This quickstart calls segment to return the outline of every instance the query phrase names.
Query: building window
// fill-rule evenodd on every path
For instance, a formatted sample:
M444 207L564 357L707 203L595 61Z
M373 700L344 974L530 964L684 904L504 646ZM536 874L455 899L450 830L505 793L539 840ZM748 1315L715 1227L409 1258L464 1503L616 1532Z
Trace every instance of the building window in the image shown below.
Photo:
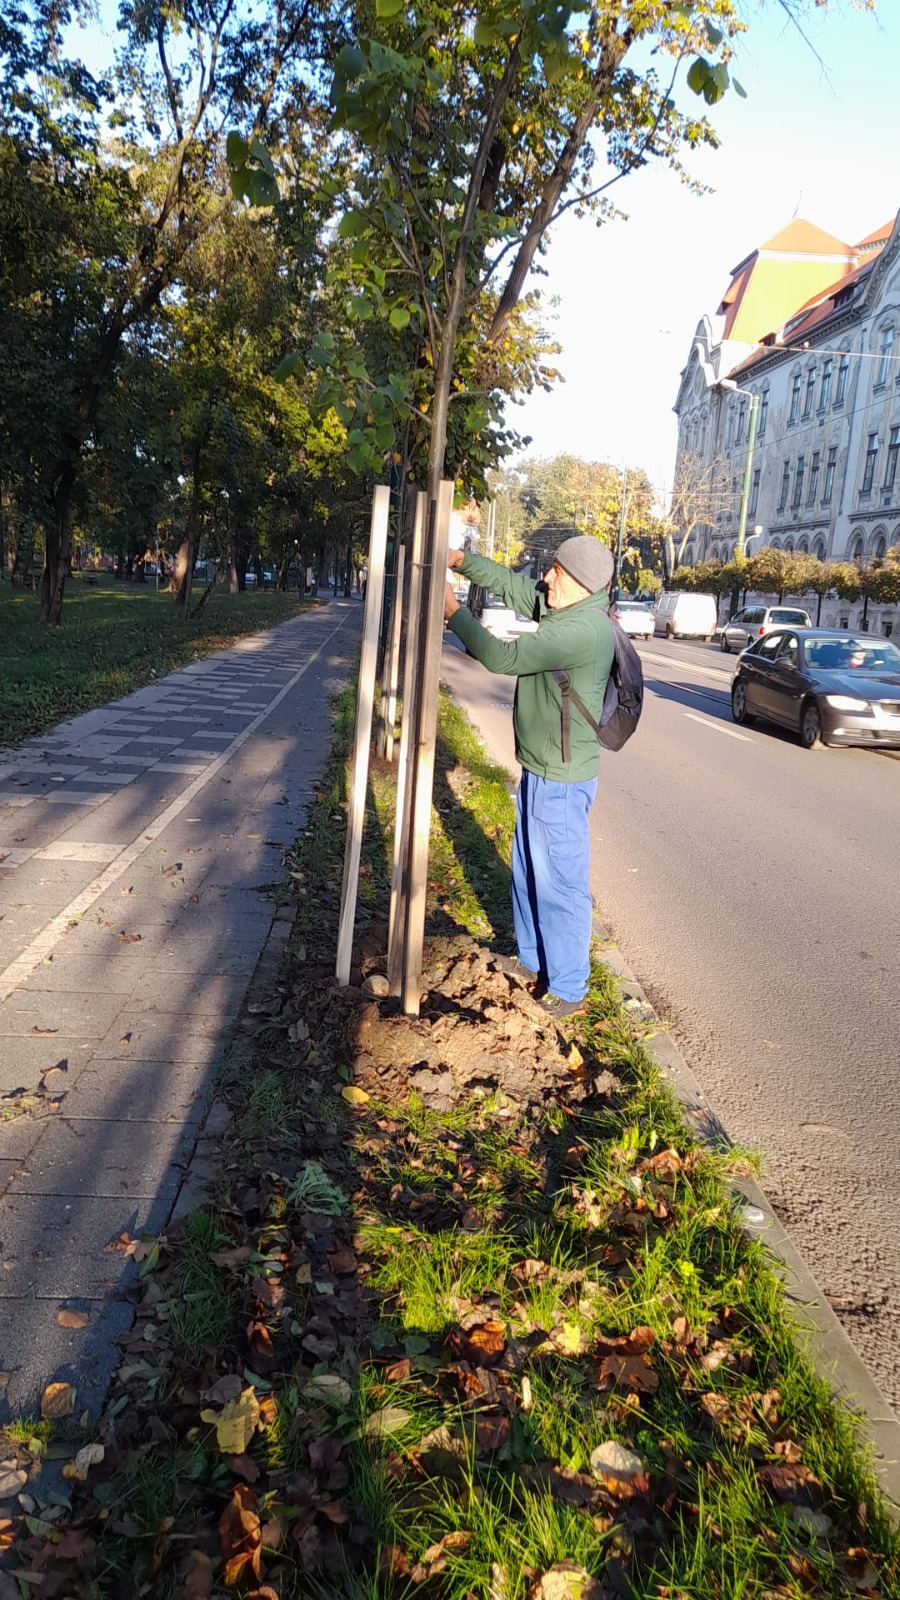
M755 468L753 475L748 511L750 517L755 517L757 512L759 496L761 473L761 468Z
M833 363L832 358L824 360L818 409L820 413L826 410L830 396L832 379Z
M764 437L766 430L769 401L769 391L766 387L762 393L759 409L757 432L757 436L760 440Z
M789 489L790 475L790 462L786 460L783 465L783 470L779 502L777 508L779 512L783 511L786 507Z
M889 374L894 334L894 328L891 324L883 330L880 351L880 357L876 375L876 387L884 386Z
M872 557L876 560L883 560L886 553L886 541L884 536L879 536L875 544Z
M807 504L812 505L815 500L818 482L820 467L820 451L816 449L813 453L811 460L807 496Z
M817 373L817 367L814 365L809 368L807 376L803 410L803 416L804 420L808 418L812 412Z
M726 431L725 446L726 450L730 450L732 445L733 432L734 426L734 416L733 411L729 406L726 422Z
M818 560L823 561L825 560L825 544L821 541L817 541L813 549L813 554Z
M802 376L798 373L794 377L792 386L788 426L795 424L798 418L802 380Z
M826 505L830 503L832 496L836 467L837 446L831 446L827 454L823 487L822 504Z
M863 478L860 492L864 495L871 493L874 477L879 442L877 432L868 434L868 439L864 467Z
M842 406L845 398L849 372L849 355L845 353L841 356L838 371L835 399L835 406Z
M884 483L884 489L890 491L894 489L897 474L898 458L900 454L900 426L893 426L890 431L888 443L886 469Z
M862 538L857 538L851 550L851 559L857 561L862 561L864 557L864 542Z
M805 463L803 456L799 456L797 462L792 505L792 509L797 510L801 503Z
M746 409L746 401L741 399L738 409L735 439L735 445L740 445L743 440Z

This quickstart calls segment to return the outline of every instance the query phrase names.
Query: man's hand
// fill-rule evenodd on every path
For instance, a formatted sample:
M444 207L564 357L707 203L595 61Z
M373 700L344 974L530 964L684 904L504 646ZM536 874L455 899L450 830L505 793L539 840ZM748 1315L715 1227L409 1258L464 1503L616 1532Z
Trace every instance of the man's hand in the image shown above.
M466 552L461 549L449 550L447 563L450 568L455 569L461 566L463 560Z
M449 582L446 585L444 607L444 619L448 621L459 608L459 603Z

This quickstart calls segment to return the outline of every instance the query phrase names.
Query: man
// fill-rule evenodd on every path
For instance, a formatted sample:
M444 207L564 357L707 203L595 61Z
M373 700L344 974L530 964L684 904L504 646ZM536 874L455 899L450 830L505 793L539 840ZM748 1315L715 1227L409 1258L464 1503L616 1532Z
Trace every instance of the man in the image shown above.
M539 1004L559 1019L581 1012L589 976L591 924L589 812L596 793L599 746L596 735L574 707L571 714L569 760L563 760L561 689L553 673L562 669L595 720L599 720L614 655L613 633L608 614L613 561L609 548L590 536L574 536L562 542L542 584L479 556L452 550L448 563L474 583L489 589L522 615L538 617L538 630L506 643L490 635L467 609L460 607L448 583L444 612L449 628L489 671L516 676L514 727L517 759L522 766L512 858L512 903L519 960L503 959L503 969L525 982L547 986Z

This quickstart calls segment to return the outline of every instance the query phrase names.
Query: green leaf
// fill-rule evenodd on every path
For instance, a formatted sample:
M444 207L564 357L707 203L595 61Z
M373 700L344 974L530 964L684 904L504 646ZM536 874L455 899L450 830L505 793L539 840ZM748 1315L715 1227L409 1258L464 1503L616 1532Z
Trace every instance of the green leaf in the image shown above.
M268 152L258 137L254 136L250 143L250 152L267 174L275 179L275 169Z
M337 231L340 238L359 238L366 230L366 220L360 213L351 211L345 213L340 222Z
M706 18L704 26L708 41L713 48L717 48L721 43L724 36L721 30L714 26L710 20Z
M494 42L498 35L498 28L495 24L484 19L477 19L474 30L474 43L482 47L488 47Z
M369 320L373 313L373 309L370 303L365 296L356 294L352 297L350 303L350 309L353 316L362 321Z
M275 204L279 198L277 184L273 178L263 171L245 169L246 173L246 192L252 204L259 207Z
M283 383L295 372L300 360L300 353L295 351L284 356L276 367L273 374L274 380L278 383Z
M401 331L406 328L410 320L411 312L407 309L399 306L393 308L390 313L389 318L391 326L397 331Z
M351 81L361 76L367 71L369 64L368 60L364 53L356 47L351 45L345 45L338 54L336 64L338 70L344 78Z
M741 98L745 99L748 97L747 92L739 81L732 77L732 85L735 91Z
M706 86L710 73L709 63L703 57L699 57L692 64L687 75L687 85L695 94L701 94Z
M226 156L229 166L233 168L243 166L249 153L249 145L235 130L228 132L226 143Z
M404 0L376 0L376 16L380 19L388 20L393 18L399 14L403 8Z

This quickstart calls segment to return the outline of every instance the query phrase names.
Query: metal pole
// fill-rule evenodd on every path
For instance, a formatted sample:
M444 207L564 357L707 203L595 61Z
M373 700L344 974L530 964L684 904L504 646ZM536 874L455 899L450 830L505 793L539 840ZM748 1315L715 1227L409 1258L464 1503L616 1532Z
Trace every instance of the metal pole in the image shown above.
M756 438L759 403L759 394L751 393L750 400L749 425L747 446L735 557L739 559L743 557L744 551L750 494L751 490L753 462Z
M622 559L623 546L627 511L627 494L628 472L627 467L623 467L622 499L621 504L614 571L612 588L614 592L618 592L619 577Z

